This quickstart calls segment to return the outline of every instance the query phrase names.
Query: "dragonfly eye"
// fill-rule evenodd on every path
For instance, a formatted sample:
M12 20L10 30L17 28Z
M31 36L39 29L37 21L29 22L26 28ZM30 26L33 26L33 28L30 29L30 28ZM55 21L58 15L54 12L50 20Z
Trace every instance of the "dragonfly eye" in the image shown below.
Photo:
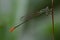
M52 10L47 7L45 8L40 10L40 14L44 14L48 15L51 14Z

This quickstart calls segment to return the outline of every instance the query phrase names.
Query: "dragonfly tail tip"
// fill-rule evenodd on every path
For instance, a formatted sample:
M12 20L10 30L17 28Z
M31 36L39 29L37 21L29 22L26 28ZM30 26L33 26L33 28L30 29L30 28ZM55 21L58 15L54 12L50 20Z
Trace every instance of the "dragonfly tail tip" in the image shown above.
M12 27L9 31L9 32L13 32L15 28L16 27Z

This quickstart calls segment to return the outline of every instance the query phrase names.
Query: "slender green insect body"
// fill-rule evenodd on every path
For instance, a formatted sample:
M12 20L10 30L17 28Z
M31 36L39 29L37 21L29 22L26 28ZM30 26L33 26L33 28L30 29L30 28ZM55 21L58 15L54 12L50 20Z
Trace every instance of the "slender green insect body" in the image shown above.
M21 19L26 19L24 21L16 26L9 31L12 31L21 25L27 22L33 18L39 16L43 14L47 14L45 15L51 14L51 8L50 10L47 6L46 8L42 9L39 11L35 13L30 14L32 15L26 16L21 17Z

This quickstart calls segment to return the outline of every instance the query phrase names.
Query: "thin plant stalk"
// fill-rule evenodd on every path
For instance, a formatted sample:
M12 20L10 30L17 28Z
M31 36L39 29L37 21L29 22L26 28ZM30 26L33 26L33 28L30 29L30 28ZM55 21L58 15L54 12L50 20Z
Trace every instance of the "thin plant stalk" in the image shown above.
M54 40L54 0L52 0L52 40Z

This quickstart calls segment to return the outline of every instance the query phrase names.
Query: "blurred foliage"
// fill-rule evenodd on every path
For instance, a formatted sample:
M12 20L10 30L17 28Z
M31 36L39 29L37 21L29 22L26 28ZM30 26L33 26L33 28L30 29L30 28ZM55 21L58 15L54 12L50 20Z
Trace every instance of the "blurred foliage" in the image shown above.
M37 17L29 21L29 22L26 23L22 26L22 28L19 28L12 33L11 33L9 31L10 28L12 27L13 25L21 23L22 21L20 21L20 17L24 15L27 15L33 12L35 12L47 6L51 8L51 0L0 0L0 40L33 40L33 38L34 38L34 40L51 40L51 33L52 33L52 29L51 29L52 27L51 27L51 17L49 16L48 17L44 15L41 15L42 16ZM60 7L59 4L60 4L60 1L59 0L54 0L54 3L56 3L54 4L55 10L54 12L55 12L55 40L60 40L59 37L60 37L60 32L59 33L60 29L59 29L60 27L59 26L60 26L60 16L59 16L60 15L59 8ZM19 36L17 37L17 35ZM22 33L20 34L20 33ZM35 36L33 37L33 36ZM21 29L21 30L20 30ZM35 38L34 37L35 37Z

